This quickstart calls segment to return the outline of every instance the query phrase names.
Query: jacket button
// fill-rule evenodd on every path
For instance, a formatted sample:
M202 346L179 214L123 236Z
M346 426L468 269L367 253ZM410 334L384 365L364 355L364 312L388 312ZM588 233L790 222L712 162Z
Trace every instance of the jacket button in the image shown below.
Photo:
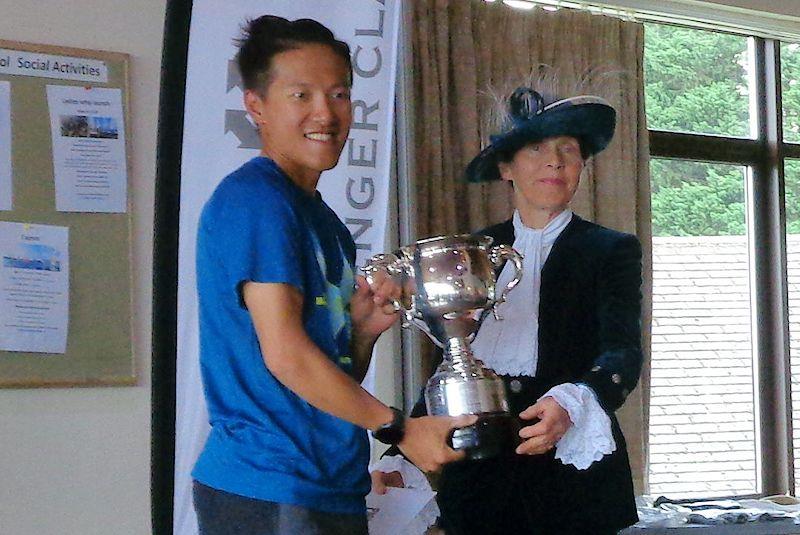
M513 393L517 393L521 392L522 388L522 385L520 381L516 379L510 381L510 389L511 389Z
M615 373L611 375L611 379L613 383L618 384L622 383L622 379L620 375L616 373Z
M601 370L601 367L598 365L594 366L593 366L590 371L593 372L597 372Z

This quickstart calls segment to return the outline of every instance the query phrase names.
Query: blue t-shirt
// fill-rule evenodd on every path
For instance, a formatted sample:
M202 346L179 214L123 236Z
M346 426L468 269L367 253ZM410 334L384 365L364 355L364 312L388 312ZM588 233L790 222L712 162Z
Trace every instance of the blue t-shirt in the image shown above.
M258 156L222 180L203 210L198 231L197 254L201 371L212 431L191 475L207 486L248 497L336 513L363 513L370 484L367 468L369 453L366 430L317 409L282 385L265 366L255 330L240 294L244 282L283 283L296 287L304 296L303 323L309 338L344 371L351 372L349 302L354 282L355 245L346 227L316 193L313 197L299 188L270 159Z

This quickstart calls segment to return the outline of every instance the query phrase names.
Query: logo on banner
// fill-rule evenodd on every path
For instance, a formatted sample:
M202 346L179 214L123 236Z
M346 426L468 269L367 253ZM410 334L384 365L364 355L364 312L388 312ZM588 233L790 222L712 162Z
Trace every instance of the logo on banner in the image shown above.
M232 132L239 142L238 148L243 149L261 149L260 139L256 128L250 121L246 111L239 109L225 109L224 133ZM227 69L226 92L229 93L236 88L244 93L244 86L235 60L229 60Z

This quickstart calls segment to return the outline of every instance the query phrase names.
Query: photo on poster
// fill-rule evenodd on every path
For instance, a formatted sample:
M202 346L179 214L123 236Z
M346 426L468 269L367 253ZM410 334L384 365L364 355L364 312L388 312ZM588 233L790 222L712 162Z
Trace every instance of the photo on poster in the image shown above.
M119 139L119 132L115 118L109 117L92 116L88 117L84 115L60 115L60 135L63 137L75 137L109 139Z
M61 271L61 252L52 246L24 243L20 243L16 252L11 252L3 257L3 266L7 268L13 268L35 270L54 271L58 272Z
M109 212L118 213L127 211L127 172L121 90L112 88L89 88L77 86L61 86L47 85L47 93L51 122L53 145L53 161L56 195L56 210L70 212Z
M84 115L60 115L60 135L63 137L89 137L88 130L88 118Z
M64 227L7 222L0 222L0 351L29 352L62 354L66 352L68 329L69 292L69 267L68 228Z
M10 95L11 87L10 82L4 81L0 81L0 211L8 211L13 209L12 163L11 158L12 143L11 116L11 102Z
M94 116L89 118L89 137L108 139L118 139L119 133L116 121L113 117L108 117Z

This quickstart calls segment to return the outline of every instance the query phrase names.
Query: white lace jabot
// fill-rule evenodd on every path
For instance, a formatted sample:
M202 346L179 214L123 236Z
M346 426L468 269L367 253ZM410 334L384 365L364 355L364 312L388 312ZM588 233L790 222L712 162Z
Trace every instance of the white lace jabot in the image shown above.
M523 225L519 212L515 211L513 217L515 240L512 247L523 256L523 275L521 281L508 295L507 301L499 307L500 314L504 319L500 321L495 320L492 314L487 315L471 346L475 356L499 374L535 376L538 359L538 311L542 268L555 241L572 219L572 211L565 210L548 223L543 229L533 229ZM515 274L513 266L509 261L502 271L497 284L497 292L502 291Z

